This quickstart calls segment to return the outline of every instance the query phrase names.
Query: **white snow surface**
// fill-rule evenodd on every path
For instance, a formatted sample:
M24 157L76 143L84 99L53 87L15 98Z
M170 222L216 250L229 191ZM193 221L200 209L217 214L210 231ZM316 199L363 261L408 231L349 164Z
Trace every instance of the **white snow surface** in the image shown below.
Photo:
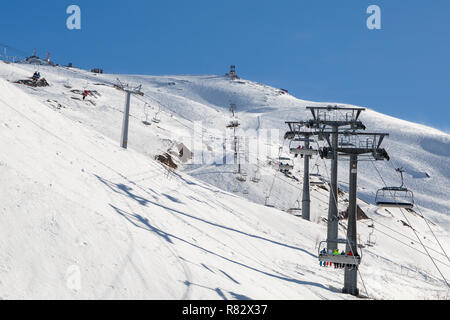
M200 146L189 145L192 151L221 152L222 146L220 140L230 119L229 104L236 103L238 116L244 130L279 129L281 135L288 129L284 121L310 118L305 106L329 104L300 100L271 87L245 80L231 81L223 76L170 76L96 75L83 70L60 67L33 66L0 62L0 168L0 299L357 299L340 293L343 283L343 271L320 267L317 258L318 244L326 238L328 191L312 186L312 221L308 222L284 212L301 200L303 163L296 159L294 173L298 181L277 172L266 158L260 159L261 183L238 183L233 172L235 165L205 164L181 164L177 170L169 170L153 158L164 153L176 142L188 143L196 121L202 121L206 138ZM376 245L364 248L359 280L360 295L373 299L448 299L448 288L426 252L431 255L445 278L450 279L450 263L430 231L430 227L446 252L450 249L449 231L450 223L450 136L436 129L387 116L368 109L360 118L371 131L391 133L384 145L393 160L375 164L388 185L400 185L394 167L405 167L405 183L415 193L417 205L413 212L378 208L374 204L374 192L384 186L372 163L361 162L359 169L358 203L370 218L358 221L359 242L366 244L371 233ZM111 86L117 79L135 85L141 84L145 97L132 97L128 150L119 147L125 94ZM51 87L31 88L12 82L32 76L36 67L47 80ZM339 165L340 189L347 191L348 161ZM74 90L96 90L100 95L83 102ZM149 121L160 110L161 123L145 126L144 102L148 102L147 117ZM280 145L284 147L282 154L289 157L287 145L280 136L270 148L277 156ZM314 159L326 179L330 165L328 160ZM340 199L340 210L346 210L346 192ZM249 178L256 169L255 165L245 165ZM267 194L274 208L263 206ZM345 221L341 221L340 236L345 237ZM421 245L408 224L412 225L427 251Z

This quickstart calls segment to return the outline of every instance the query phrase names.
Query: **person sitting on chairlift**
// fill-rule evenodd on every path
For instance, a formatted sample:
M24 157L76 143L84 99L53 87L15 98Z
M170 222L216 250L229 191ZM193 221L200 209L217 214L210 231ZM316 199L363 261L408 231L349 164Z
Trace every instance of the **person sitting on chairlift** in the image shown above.
M337 249L335 249L333 253L333 255L340 255L339 250ZM340 268L340 264L339 263L335 263L334 265L335 269Z
M342 256L345 256L346 255L344 250L343 249L340 255ZM341 269L344 268L345 268L345 264L341 264Z
M320 251L320 255L326 255L326 249L324 248ZM320 261L320 266L321 266L325 267L326 266L326 262L324 261Z

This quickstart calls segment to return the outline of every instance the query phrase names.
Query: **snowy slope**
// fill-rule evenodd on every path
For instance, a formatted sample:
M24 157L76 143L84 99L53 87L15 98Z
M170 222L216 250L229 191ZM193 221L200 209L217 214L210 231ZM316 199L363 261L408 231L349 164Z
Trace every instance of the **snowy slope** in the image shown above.
M120 76L122 81L143 85L144 101L133 99L129 151L119 148L124 94L110 86L117 75L96 75L80 70L40 67L41 72L52 87L33 89L12 84L0 79L1 144L6 153L1 156L2 188L0 292L1 298L195 298L328 299L351 298L340 294L343 271L319 268L316 258L317 244L325 237L326 229L320 218L326 216L328 193L323 189L313 188L313 223L308 223L278 210L265 207L229 193L236 185L232 166L187 165L172 173L153 160L153 156L166 151L174 141L189 140L195 121L202 120L207 136L216 137L230 119L228 109L230 101L236 103L244 129L279 128L284 133L284 121L309 116L303 106L314 104L288 95L280 95L277 89L243 80L232 83L224 77L210 76ZM380 210L361 201L361 206L375 222L377 246L365 249L361 275L370 297L381 299L409 298L444 297L448 291L409 227L404 226L402 212ZM393 133L387 144L396 166L404 166L408 171L407 184L416 192L418 200L443 246L448 250L449 205L447 199L449 184L448 135L433 129L367 111L363 119L370 128ZM301 184L277 174L262 160L265 171L261 184L248 184L248 199L262 204L269 189L274 189L271 200L279 209L288 209L299 197ZM443 256L421 217L412 213L408 217L448 278L450 274L450 262ZM11 81L28 77L34 68L24 65L6 65L0 62L0 77ZM373 202L373 192L379 185L374 174L360 175L360 199ZM88 98L96 105L73 99L72 89L98 90L101 96ZM155 109L148 109L151 118L161 106L162 123L145 127L144 100ZM81 270L81 288L74 292L67 283L71 270ZM377 164L388 182L398 184L392 168L385 164ZM365 243L371 230L369 220L359 222L360 241ZM340 180L346 182L346 168L342 166ZM324 175L326 162L318 161ZM272 146L276 155L281 141ZM296 162L296 170L302 171L301 164ZM427 172L432 177L425 180L423 173Z

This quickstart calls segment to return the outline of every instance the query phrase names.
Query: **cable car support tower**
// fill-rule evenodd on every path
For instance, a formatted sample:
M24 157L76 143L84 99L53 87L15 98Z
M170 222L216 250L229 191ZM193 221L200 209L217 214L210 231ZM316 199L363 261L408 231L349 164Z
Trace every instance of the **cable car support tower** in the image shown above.
M118 83L118 84L115 85L116 89L126 92L126 96L125 105L123 123L122 127L121 142L121 147L125 149L127 149L128 141L128 135L129 121L130 109L131 95L134 94L142 96L144 96L144 93L142 91L142 87L141 85L133 88L126 84L121 83L119 79L117 79Z
M336 146L332 140L335 132L324 132L322 133L329 146L321 148L320 155L323 159L337 156L342 157L349 157L349 202L347 232L346 247L345 254L351 253L351 256L347 257L350 261L359 256L357 238L357 183L358 165L359 157L365 157L372 161L390 160L389 156L385 149L380 147L385 137L390 134L384 133L365 133L354 131L343 133L343 137ZM349 294L357 296L359 293L357 286L358 264L345 268L344 283L343 293ZM329 237L326 241L330 241ZM336 245L338 243L333 241Z
M324 139L323 133L327 130L330 130L330 141L331 151L328 158L331 162L330 192L329 199L328 224L327 239L332 240L338 239L338 228L339 224L338 209L338 151L337 153L339 134L346 130L365 130L366 128L359 119L360 114L366 109L355 107L342 107L330 105L326 107L306 107L312 114L313 118L308 121L307 127L316 130L320 141ZM328 249L334 250L337 249L338 243L331 241L327 241Z
M310 194L310 158L318 153L318 149L314 149L310 146L310 142L315 142L311 137L317 134L315 132L304 130L308 122L285 122L288 124L290 131L286 132L285 139L290 139L292 144L293 140L294 141L304 144L296 148L292 148L290 145L290 153L296 156L301 155L304 160L304 174L303 181L302 204L302 218L310 222L310 205L311 201Z

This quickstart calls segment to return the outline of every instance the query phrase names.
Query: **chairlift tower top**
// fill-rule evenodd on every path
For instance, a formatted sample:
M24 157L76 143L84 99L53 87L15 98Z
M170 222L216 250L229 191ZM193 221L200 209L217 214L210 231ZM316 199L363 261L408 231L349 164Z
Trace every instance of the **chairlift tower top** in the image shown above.
M338 128L347 126L354 130L365 130L366 128L359 119L362 112L366 110L365 108L357 107L341 107L336 105L334 106L329 105L325 107L314 107L310 106L305 108L311 111L313 118L312 120L308 121L308 127L323 130L327 127Z
M390 135L387 133L373 133L352 131L350 132L340 133L343 138L334 149L332 138L333 132L321 132L329 147L322 147L319 153L322 158L333 159L333 151L337 152L339 156L362 155L366 154L374 160L391 160L387 152L381 145L385 137Z

